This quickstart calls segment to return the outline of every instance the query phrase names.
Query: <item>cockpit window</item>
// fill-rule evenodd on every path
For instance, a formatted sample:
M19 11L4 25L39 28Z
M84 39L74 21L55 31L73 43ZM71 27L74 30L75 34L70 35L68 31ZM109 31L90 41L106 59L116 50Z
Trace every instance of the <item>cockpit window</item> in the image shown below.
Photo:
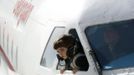
M102 68L102 69L106 70L113 69L121 68L134 67L134 20L125 20L127 21L123 21L110 23L98 25L90 26L85 29L85 32L89 43L92 49L95 53L97 57L98 61L100 64Z

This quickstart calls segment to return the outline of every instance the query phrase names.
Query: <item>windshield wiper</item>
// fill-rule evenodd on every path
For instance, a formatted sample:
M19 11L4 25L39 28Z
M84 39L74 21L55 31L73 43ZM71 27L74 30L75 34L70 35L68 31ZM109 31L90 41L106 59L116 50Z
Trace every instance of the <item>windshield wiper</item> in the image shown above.
M94 51L93 50L89 50L89 53L92 57L95 64L95 68L96 67L99 74L100 75L102 75L102 70L100 65L97 59L97 57Z

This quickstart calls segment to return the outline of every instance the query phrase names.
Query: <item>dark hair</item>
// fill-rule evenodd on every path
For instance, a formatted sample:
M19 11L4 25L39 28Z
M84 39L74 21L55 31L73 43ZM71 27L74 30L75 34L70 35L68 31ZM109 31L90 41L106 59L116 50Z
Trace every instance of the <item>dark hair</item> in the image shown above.
M59 37L59 41L58 39L54 44L54 49L59 49L57 48L64 47L69 48L75 45L75 38L71 35L63 35L60 39Z

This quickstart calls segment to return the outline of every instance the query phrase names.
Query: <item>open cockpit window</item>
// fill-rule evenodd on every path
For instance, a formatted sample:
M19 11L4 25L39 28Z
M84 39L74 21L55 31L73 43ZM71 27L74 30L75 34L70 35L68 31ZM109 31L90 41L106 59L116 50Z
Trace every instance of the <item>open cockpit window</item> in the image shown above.
M79 71L87 71L89 67L89 63L88 62L82 46L81 44L78 36L75 29L71 29L67 35L70 34L72 37L73 35L74 40L75 38L77 42L75 43L77 44L73 45L75 46L68 49L70 51L66 53L71 54L72 54L73 51L71 50L77 49L77 53L78 52L76 56L74 57L73 58L73 59L68 57L68 59L63 61L62 60L64 59L60 59L60 55L59 57L58 52L57 53L55 49L54 51L54 46L55 40L56 42L59 38L60 37L64 34L64 27L55 27L50 37L44 50L40 64L40 65L48 68L52 68L57 70L61 70L63 68L67 67L66 70L68 70L70 73L73 69L74 68L79 67Z
M95 53L100 64L103 70L115 69L122 68L134 67L134 21L133 19L131 20L121 21L117 22L107 23L108 24L95 25L87 27L85 31L88 41L92 49Z

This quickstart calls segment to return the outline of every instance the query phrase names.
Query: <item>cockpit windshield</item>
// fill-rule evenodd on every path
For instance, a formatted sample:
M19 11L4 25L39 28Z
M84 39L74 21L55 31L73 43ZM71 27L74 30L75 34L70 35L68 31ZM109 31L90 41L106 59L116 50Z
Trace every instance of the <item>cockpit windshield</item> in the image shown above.
M85 29L85 33L89 43L93 51L95 52L97 59L101 66L103 70L115 69L122 68L134 67L134 20L125 20L127 21L122 21L110 23L105 24L97 25L90 26Z

